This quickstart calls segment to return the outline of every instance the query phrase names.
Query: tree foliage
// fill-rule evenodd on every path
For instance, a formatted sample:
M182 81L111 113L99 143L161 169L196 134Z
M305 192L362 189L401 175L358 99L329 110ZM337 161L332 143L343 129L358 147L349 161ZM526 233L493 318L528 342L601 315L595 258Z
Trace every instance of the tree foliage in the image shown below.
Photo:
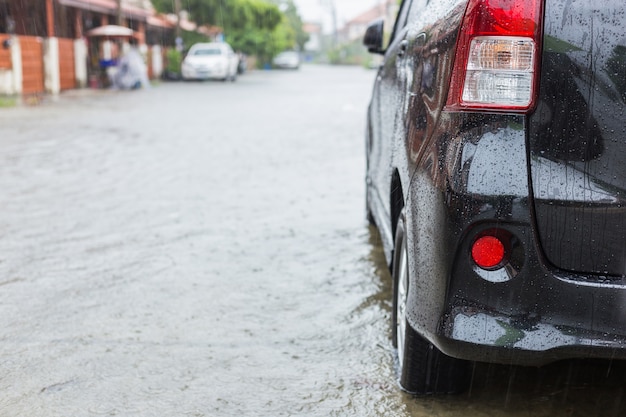
M199 24L207 24L216 25L224 28L225 33L235 30L241 30L252 27L263 30L271 31L281 22L281 12L276 6L263 0L187 0L188 9L192 18Z
M225 39L234 49L250 55L257 55L260 64L268 63L274 55L285 49L302 47L308 38L302 29L302 21L292 0L181 0L181 9L188 11L190 19L201 25L219 26L223 29ZM151 0L156 9L163 13L175 13L175 0ZM189 39L188 35L182 38Z
M189 12L190 19L201 25L207 24L222 27L226 41L235 49L245 53L257 55L261 60L266 61L281 50L289 47L290 38L289 33L284 26L285 18L277 4L263 0L181 0L181 8ZM174 12L175 6L174 0L153 0L154 7L161 12L170 13Z
M271 30L277 26L281 20L281 13L277 6L264 0L180 0L181 5L181 9L188 11L192 20L201 25L206 24L220 26L225 30L241 29L251 24L263 29ZM152 0L153 4L158 11L166 13L175 13L175 0Z
M275 4L283 11L284 18L282 24L286 26L285 30L287 31L291 45L289 47L300 51L304 50L304 46L309 39L309 35L304 31L303 22L299 14L296 6L293 0L270 0Z

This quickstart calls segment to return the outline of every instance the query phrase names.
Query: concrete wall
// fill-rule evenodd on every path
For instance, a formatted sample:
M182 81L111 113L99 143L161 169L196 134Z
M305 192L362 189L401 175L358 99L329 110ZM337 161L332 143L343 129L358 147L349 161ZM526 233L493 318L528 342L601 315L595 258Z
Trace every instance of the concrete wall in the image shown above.
M10 48L11 68L0 68L0 95L18 95L23 93L23 72L22 53L19 36L11 36ZM44 84L46 93L59 94L61 90L61 77L59 65L59 38L48 38L43 40ZM85 39L75 39L74 44L74 60L76 83L76 88L85 88L88 83L88 47ZM159 45L150 47L142 44L142 51L145 58L149 47L152 53L152 61L149 63L152 67L154 77L159 78L163 71L162 49ZM110 59L111 55L111 42L105 41L104 56Z
M60 90L59 50L58 38L51 37L44 40L44 79L45 89L47 93L58 94Z
M152 60L151 64L152 72L153 77L157 79L160 78L163 72L163 62L162 49L160 45L153 45L152 48Z
M88 76L88 69L87 65L88 59L88 48L85 40L81 39L76 39L74 43L75 63L75 70L76 84L78 88L83 88L87 86Z

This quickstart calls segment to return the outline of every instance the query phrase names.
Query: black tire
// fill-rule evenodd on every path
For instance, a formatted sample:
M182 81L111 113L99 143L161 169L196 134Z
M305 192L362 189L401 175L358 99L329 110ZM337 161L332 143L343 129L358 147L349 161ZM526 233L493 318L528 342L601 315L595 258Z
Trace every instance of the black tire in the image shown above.
M392 272L394 289L393 312L393 343L398 353L398 363L399 383L406 392L417 394L445 394L462 392L468 387L468 362L447 356L437 349L434 345L423 338L412 328L406 318L406 305L411 280L409 278L410 252L407 247L406 221L404 208L399 216L396 228L395 243L393 258Z
M376 223L371 211L368 207L366 210L366 217L369 225L372 226L376 226Z
M366 189L366 199L365 203L366 217L369 225L372 226L376 226L376 223L374 217L370 208L369 199L369 193Z

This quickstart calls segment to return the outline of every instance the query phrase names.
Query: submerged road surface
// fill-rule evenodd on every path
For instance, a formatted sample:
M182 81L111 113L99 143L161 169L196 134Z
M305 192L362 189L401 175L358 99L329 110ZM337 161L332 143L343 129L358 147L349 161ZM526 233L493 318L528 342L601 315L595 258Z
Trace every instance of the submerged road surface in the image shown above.
M476 365L472 391L459 397L415 398L402 393L396 383L389 327L391 289L376 231L367 227L364 208L364 144L365 112L375 72L363 69L306 66L297 72L251 72L234 83L172 83L137 92L90 91L65 93L38 106L0 109L0 416L271 416L619 416L624 412L622 364L573 363L534 370Z

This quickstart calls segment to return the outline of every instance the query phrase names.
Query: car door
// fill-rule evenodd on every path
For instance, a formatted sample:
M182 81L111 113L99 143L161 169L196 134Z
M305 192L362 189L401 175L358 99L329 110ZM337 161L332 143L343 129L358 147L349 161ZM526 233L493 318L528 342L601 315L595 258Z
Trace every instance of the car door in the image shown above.
M404 0L401 5L395 22L389 46L386 51L383 63L378 71L373 93L373 97L370 109L371 124L370 129L370 140L368 144L368 183L374 185L375 198L385 208L387 216L391 216L389 199L393 166L391 162L393 158L394 141L399 114L404 105L404 94L406 90L405 61L406 43L404 39L408 10L413 0Z

